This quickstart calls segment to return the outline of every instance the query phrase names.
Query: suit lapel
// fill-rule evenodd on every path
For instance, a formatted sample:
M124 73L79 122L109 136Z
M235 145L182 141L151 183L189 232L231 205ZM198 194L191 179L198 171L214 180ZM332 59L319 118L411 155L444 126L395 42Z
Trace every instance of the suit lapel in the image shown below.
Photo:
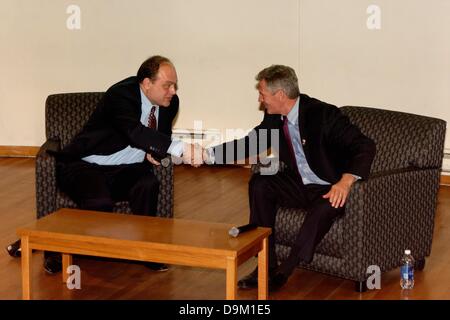
M166 128L167 110L168 107L161 107L160 105L159 109L158 122L158 131L165 132L166 132Z
M168 135L171 135L172 131L172 125L174 109L175 108L173 104L172 103L167 107L159 107L158 124L158 131L162 132Z
M307 107L304 100L306 99L300 99L299 106L298 118L299 128L301 139L306 141L305 130L305 110Z
M308 100L303 98L300 99L299 108L299 113L298 111L299 118L298 120L301 143L305 156L305 157L309 164L308 160L310 155L309 153L308 134L306 126L307 125L306 120L306 114L308 110L308 105L306 100Z

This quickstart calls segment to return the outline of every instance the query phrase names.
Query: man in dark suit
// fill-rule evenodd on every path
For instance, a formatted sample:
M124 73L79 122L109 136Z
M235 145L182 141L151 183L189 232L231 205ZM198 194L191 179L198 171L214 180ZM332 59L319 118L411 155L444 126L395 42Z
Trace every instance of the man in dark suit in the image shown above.
M272 228L273 233L269 238L269 289L273 291L282 287L300 261L308 263L312 261L316 246L329 230L335 218L343 214L347 197L354 182L359 179L367 179L375 153L375 143L362 134L337 107L299 93L297 77L293 69L286 66L274 65L261 71L256 77L259 94L259 101L265 108L264 120L248 136L205 150L203 155L205 162L218 164L234 162L243 157L249 157L262 152L260 145L265 145L278 155L279 161L285 164L287 168L274 174L265 174L253 175L249 183L250 223L260 226ZM274 229L276 212L280 206L307 209L307 214L287 260L278 266L275 252ZM257 288L257 269L238 282L240 288Z
M153 56L143 62L136 75L123 80L109 88L86 124L74 138L57 156L57 181L59 188L70 196L80 208L90 210L111 211L115 202L122 200L128 200L133 214L152 216L156 214L159 183L153 172L152 164L159 165L159 159L164 158L167 154L179 157L187 155L191 145L171 139L173 121L178 112L179 100L176 94L178 81L175 68L169 59L159 56ZM47 272L54 273L61 270L61 256L46 252L45 256L44 267ZM166 271L168 266L158 263L145 263L150 268L157 271ZM190 163L190 158L184 161Z

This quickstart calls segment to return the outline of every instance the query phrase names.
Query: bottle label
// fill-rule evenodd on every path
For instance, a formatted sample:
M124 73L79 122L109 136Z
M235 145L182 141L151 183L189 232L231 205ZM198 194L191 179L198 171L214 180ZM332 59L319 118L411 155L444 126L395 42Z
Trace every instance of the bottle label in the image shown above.
M414 270L412 266L411 266L406 265L401 267L401 275L402 279L407 280L413 280L414 278Z

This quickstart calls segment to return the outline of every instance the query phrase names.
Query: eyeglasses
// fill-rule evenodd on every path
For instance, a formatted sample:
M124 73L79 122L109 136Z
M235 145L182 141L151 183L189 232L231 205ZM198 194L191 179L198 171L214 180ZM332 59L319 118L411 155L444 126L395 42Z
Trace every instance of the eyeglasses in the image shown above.
M178 85L175 83L166 83L162 85L163 89L168 90L172 88L172 86L175 91L179 90L178 89Z

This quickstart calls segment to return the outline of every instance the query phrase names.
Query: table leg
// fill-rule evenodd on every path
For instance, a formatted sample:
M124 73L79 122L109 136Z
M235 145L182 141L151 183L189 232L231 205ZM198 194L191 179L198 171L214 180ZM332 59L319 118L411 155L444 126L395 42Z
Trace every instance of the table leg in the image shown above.
M258 300L268 300L268 276L267 278L268 272L268 238L264 238L262 242L262 250L258 254Z
M72 255L70 254L64 254L63 252L62 257L62 273L63 283L67 283L67 282L69 275L67 272L69 266L72 265Z
M31 260L32 256L31 254L31 250L29 246L29 237L24 235L21 239L21 256L22 278L22 292L23 300L31 300Z
M229 300L234 300L236 299L237 289L237 261L235 257L227 257L226 281L226 299Z

